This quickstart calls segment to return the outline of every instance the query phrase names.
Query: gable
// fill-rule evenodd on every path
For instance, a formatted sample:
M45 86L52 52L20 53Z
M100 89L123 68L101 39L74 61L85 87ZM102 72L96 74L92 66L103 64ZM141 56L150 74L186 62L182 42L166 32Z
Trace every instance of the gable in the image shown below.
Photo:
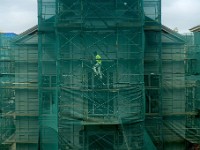
M179 39L181 38L177 37L174 35L168 32L164 31L162 31L162 43L165 44L184 44L185 43L184 39Z

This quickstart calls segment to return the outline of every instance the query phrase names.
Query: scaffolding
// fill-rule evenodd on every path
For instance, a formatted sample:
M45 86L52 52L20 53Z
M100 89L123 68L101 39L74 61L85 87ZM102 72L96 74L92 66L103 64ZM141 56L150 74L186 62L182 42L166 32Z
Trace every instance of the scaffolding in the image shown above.
M5 114L12 112L14 109L14 93L13 89L9 88L12 86L12 82L14 81L14 75L13 77L14 71L14 63L13 59L11 42L10 42L13 37L15 37L15 34L11 33L1 33L0 36L0 62L1 60L0 67L0 149L5 149L9 146L3 142L7 141L5 140L8 138L13 134L15 130L13 116L8 116Z
M41 32L39 41L40 49L39 59L40 73L40 106L45 99L41 96L46 92L50 92L52 96L52 103L58 106L58 114L52 114L52 116L58 117L57 122L59 143L58 147L61 149L92 149L96 148L109 149L143 149L144 145L144 129L144 94L143 71L144 36L143 29L144 20L143 9L143 4L141 0L137 0L133 1L129 0L125 2L122 0L114 1L88 1L78 0L68 1L58 0L56 1L39 1L39 32ZM101 65L102 77L95 75L93 69L95 61L93 54L95 51L101 56L102 66ZM41 79L48 74L48 79L56 81L55 87L44 87L44 80ZM42 119L40 126L49 121ZM44 107L41 107L41 114L43 116ZM51 126L52 130L56 130L54 125ZM49 24L48 28L43 27Z
M1 89L4 94L1 94L2 98L2 114L3 118L10 118L1 129L2 131L6 130L5 134L0 134L4 139L1 143L5 146L1 149L6 150L5 144L10 147L7 149L30 149L37 148L38 138L38 107L38 86L37 82L38 74L37 75L38 66L37 41L38 37L36 31L37 27L33 27L27 31L13 38L9 38L9 44L6 49L4 46L1 50L1 79Z
M186 58L185 62L186 66L185 65L186 74L185 79L186 77L186 112L189 112L193 114L191 115L186 115L186 131L185 135L186 139L190 142L189 144L194 147L200 145L199 138L200 140L200 123L199 112L200 108L199 93L200 88L198 87L200 86L199 81L199 75L200 71L199 66L199 60L200 44L198 40L199 40L199 32L194 32L193 34L187 35L186 36L187 41L186 52Z
M0 34L0 82L0 138L0 149L7 150L25 150L42 149L54 150L79 149L83 150L104 149L114 150L173 149L198 148L200 136L200 104L199 59L200 47L199 41L200 33L196 32L185 37L162 25L161 24L161 0L38 0L38 25L13 38L14 34Z
M145 33L145 41L144 64L144 74L145 92L146 104L145 102L146 108L146 116L145 120L147 133L148 133L155 146L159 149L163 149L163 135L162 130L163 126L162 115L162 56L161 58L162 50L162 43L161 38L162 34L161 17L161 1L159 0L144 0L145 23L144 29Z
M14 114L15 118L16 130L13 138L16 143L16 149L36 149L38 144L38 135L39 131L38 120L38 114L39 116L38 109L39 107L38 100L38 53L37 38L38 40L37 31L37 26L35 26L21 34L13 41L14 45L15 57L15 81L14 85L15 91L15 110Z
M196 118L197 112L194 108L195 108L195 100L194 96L199 92L194 90L194 86L197 86L196 82L197 76L194 79L194 75L192 78L193 71L196 67L194 65L194 56L197 57L195 50L191 47L196 47L192 42L192 36L185 37L173 31L166 27L164 27L165 31L168 31L168 34L164 31L162 39L165 39L162 42L162 86L163 90L162 95L162 110L163 122L164 126L163 127L163 139L165 148L172 148L177 146L180 147L185 144L187 148L192 147L191 144L197 144L199 140L199 135L193 133L193 130L198 130L198 126L191 126L192 118ZM174 145L170 145L171 141L175 141ZM166 40L166 37L170 38L170 40Z
M164 123L163 129L163 133L165 136L163 137L164 141L164 147L172 148L177 146L178 145L186 145L186 141L184 137L185 132L184 127L185 129L185 124L186 122L185 117L187 113L185 110L186 108L186 96L182 93L185 93L185 41L183 36L177 33L166 27L164 28L169 32L167 33L163 33L163 39L167 38L172 40L164 40L162 44L162 82L163 87L162 98L162 105L163 125ZM174 141L174 145L170 145L170 144L173 140Z

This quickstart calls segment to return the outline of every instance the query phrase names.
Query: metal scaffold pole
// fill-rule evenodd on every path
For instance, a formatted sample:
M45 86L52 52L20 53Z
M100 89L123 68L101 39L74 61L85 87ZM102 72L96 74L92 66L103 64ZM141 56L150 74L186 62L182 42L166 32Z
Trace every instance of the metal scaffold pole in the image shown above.
M143 130L137 127L143 126L144 119L143 68L143 56L144 52L143 45L143 28L144 18L142 0L133 1L129 0L125 2L121 0L115 1L91 1L77 0L69 1L58 0L54 1L41 1L40 6L40 16L41 18L39 23L41 51L40 63L41 69L41 83L40 92L41 94L40 101L44 101L44 96L42 96L45 91L54 92L44 86L44 79L49 73L54 74L54 69L57 70L56 77L56 96L58 101L57 106L57 130L59 139L58 146L61 149L70 148L93 149L97 148L118 149L122 148L135 149L143 149ZM43 118L43 111L46 106L41 106L41 127L48 121ZM51 65L51 72L48 68L47 64ZM138 133L134 132L138 128ZM48 28L45 27L49 24Z

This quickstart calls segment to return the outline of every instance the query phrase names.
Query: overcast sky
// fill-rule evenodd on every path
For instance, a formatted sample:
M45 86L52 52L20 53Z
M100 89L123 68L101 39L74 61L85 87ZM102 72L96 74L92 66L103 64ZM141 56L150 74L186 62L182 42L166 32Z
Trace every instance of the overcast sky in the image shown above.
M9 32L20 33L24 31L37 24L37 0L0 0L0 32Z
M37 0L0 0L0 32L11 32L20 33L37 24ZM176 28L177 27L180 33L190 32L187 30L199 24L200 24L200 0L162 0L162 23L172 29Z
M174 29L176 26L181 34L182 33L189 32L188 28L189 29L197 25L200 25L200 0L162 0L162 23L172 29Z

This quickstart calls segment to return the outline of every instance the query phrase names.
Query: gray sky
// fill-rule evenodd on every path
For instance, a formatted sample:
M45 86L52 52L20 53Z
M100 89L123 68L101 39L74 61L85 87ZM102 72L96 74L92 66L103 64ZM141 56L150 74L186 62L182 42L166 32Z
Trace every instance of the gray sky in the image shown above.
M0 0L0 32L9 32L20 33L24 31L37 24L37 0Z
M165 25L170 28L173 29L176 27L177 27L179 32L182 33L190 32L187 30L197 25L200 25L200 0L162 0L162 21L163 25Z
M24 31L37 24L37 0L0 0L0 32L11 32L20 33ZM162 23L167 26L173 29L177 27L180 33L190 32L188 30L188 29L200 24L200 0L162 0Z

